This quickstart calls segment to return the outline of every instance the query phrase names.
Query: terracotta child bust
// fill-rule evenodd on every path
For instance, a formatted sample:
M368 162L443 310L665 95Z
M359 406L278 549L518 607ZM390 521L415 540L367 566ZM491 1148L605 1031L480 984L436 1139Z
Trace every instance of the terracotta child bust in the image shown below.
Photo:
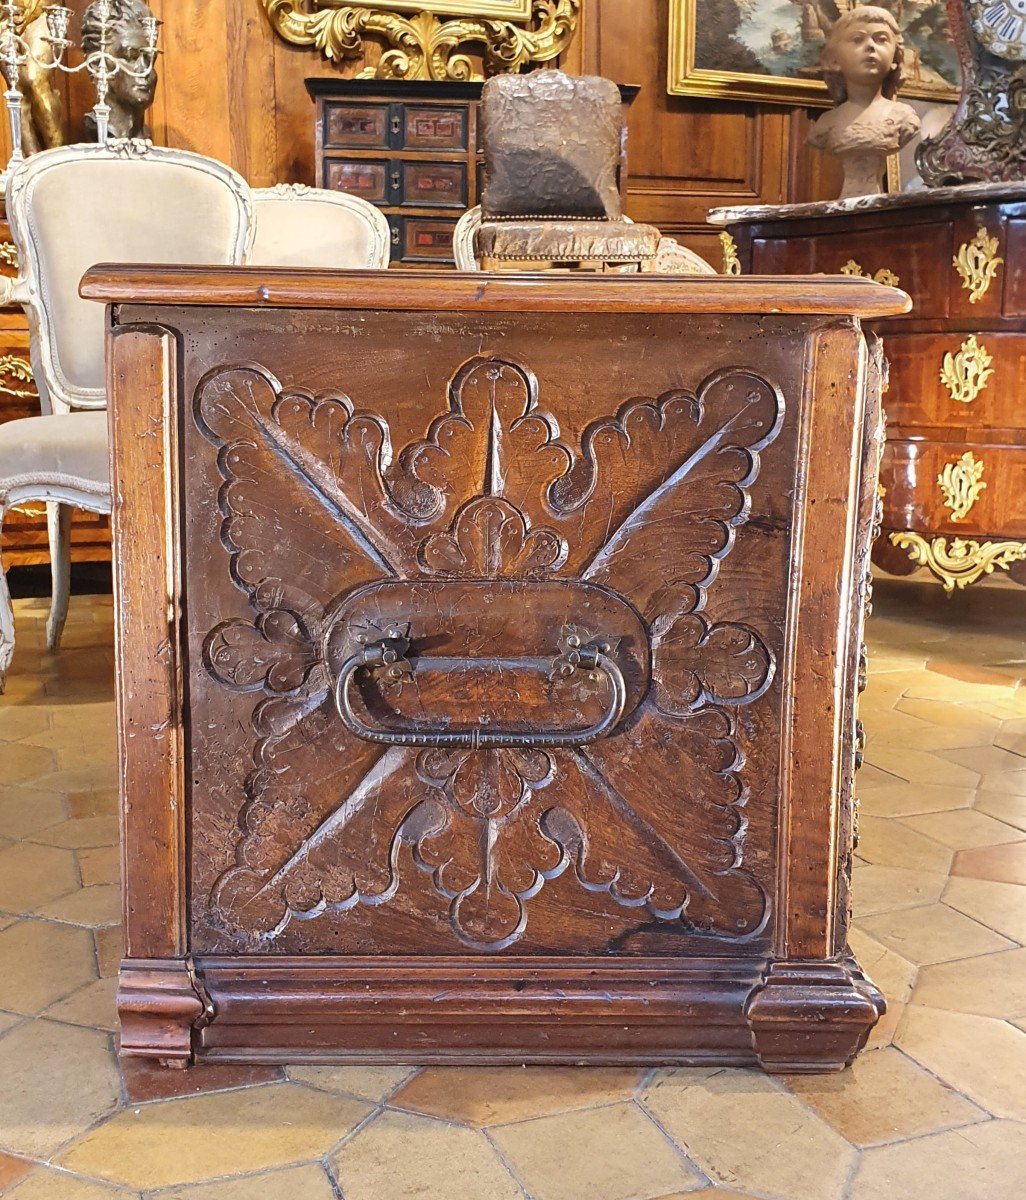
M808 137L810 145L841 157L845 177L840 199L880 193L888 156L907 144L919 129L919 119L913 108L894 99L902 83L903 41L900 29L891 13L880 7L862 6L845 13L832 26L821 54L827 84L837 106L816 122Z

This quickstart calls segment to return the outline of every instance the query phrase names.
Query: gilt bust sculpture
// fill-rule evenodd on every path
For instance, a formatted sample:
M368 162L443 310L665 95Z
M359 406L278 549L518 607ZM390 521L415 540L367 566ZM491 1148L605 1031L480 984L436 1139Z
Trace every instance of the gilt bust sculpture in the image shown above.
M107 51L114 58L126 64L133 74L121 69L110 77L107 101L110 108L109 135L113 138L136 138L145 136L145 114L153 102L157 80L154 68L140 78L134 77L145 64L148 44L143 18L154 16L144 0L108 0L109 14ZM102 31L96 4L90 4L83 15L81 38L82 51L86 56L100 50ZM96 126L90 113L85 120L92 130Z
M845 175L840 199L881 193L888 157L907 144L919 129L919 118L912 107L894 99L903 81L903 41L900 28L890 12L877 6L859 6L842 15L831 28L820 56L827 85L837 106L817 120L809 135L809 144L840 157Z

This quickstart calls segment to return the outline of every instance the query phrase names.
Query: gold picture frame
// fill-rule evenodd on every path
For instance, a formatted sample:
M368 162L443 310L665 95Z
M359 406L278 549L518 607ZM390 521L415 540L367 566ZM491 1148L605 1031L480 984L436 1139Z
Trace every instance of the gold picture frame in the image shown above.
M817 41L801 28L810 11L819 11L819 3L787 6L786 19L778 0L669 0L668 92L673 95L828 107L832 103L824 83L816 77ZM956 54L952 43L924 22L921 27L913 22L905 30L907 81L901 92L902 97L954 102L959 95ZM791 74L773 74L781 62L796 62L802 57L806 63ZM856 6L858 0L838 0L836 7L842 10ZM701 28L709 40L705 46L699 43L698 32ZM939 12L945 8L943 0L934 0ZM762 72L749 69L753 64L766 66ZM791 29L784 21L794 21Z

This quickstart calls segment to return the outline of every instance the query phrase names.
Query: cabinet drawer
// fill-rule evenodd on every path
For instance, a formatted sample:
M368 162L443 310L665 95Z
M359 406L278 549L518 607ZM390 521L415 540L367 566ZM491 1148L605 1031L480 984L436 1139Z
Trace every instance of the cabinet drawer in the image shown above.
M770 237L753 239L752 272L756 274L845 273L880 278L907 291L914 300L913 318L942 317L948 314L954 268L950 267L951 225L945 221L908 227L897 240L891 231L880 229L851 230L794 237ZM895 317L889 323L908 318Z
M324 187L345 192L361 197L374 204L383 205L390 203L390 171L388 160L362 159L358 160L326 158L324 164Z
M454 262L452 239L456 221L432 218L395 216L389 218L392 229L393 258L405 263L429 262L433 263Z
M346 103L330 103L325 103L322 129L324 149L333 148L380 148L385 149L390 146L390 106L386 104Z
M884 400L890 431L931 428L967 430L967 440L1026 441L1026 407L1022 401L1026 391L1026 334L981 332L973 335L955 332L935 335L899 334L885 336L885 351L890 364L890 388Z
M1016 538L1026 537L1026 447L958 442L933 442L887 438L881 472L885 529L949 534L962 537L980 534ZM948 468L947 489L938 481ZM961 511L951 504L961 498Z
M452 208L462 211L469 207L467 180L467 166L463 163L424 162L407 160L393 165L393 180L398 176L400 195L394 202L412 206Z
M464 107L443 107L435 105L413 106L407 104L403 115L404 147L410 149L444 149L461 150L467 148L468 128L468 110Z

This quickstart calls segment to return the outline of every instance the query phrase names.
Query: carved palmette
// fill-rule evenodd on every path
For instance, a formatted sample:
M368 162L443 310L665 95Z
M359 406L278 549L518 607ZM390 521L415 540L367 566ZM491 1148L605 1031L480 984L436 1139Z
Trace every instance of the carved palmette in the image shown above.
M748 371L719 371L697 388L632 399L569 443L541 404L535 377L517 362L481 355L459 365L449 381L447 404L417 442L394 447L387 420L336 395L287 392L258 364L211 370L195 392L195 421L219 455L223 538L234 583L247 596L253 616L222 621L207 633L202 654L206 672L224 689L253 692L254 769L248 777L233 865L220 876L208 901L210 919L243 945L286 947L290 922L394 903L412 874L428 880L458 949L503 950L525 935L532 898L564 874L616 912L719 937L749 937L765 926L769 899L743 865L746 789L736 731L737 710L762 697L774 677L775 657L756 628L708 618L704 601L745 520L761 452L779 433L784 404L776 386ZM304 501L303 545L283 550L279 515L268 507L283 469ZM632 783L643 774L649 784L641 801Z

